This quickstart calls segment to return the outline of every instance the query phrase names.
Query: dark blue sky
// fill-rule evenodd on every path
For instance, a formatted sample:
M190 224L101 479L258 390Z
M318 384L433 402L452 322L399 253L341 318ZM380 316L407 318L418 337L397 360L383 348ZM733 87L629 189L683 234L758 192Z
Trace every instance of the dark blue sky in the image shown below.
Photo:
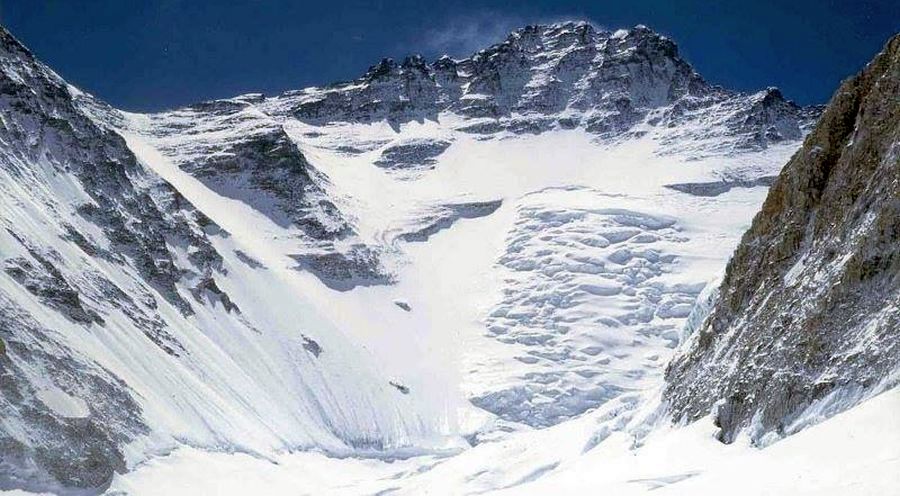
M0 22L66 79L118 107L135 110L161 109L253 91L272 93L356 77L384 56L400 57L415 51L430 58L445 52L460 57L503 38L505 32L524 24L578 18L612 29L642 23L673 38L696 69L709 80L733 89L753 90L772 85L780 86L788 97L802 103L825 103L841 80L859 70L900 27L900 0L817 1L697 0L667 1L575 1L557 0L507 1L434 1L340 0L308 2L273 0L161 0L153 2L133 0L0 0Z

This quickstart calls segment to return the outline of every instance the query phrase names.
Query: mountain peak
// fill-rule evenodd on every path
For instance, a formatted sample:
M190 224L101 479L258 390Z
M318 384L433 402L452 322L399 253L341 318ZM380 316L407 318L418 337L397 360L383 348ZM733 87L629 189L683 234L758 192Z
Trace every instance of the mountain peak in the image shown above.
M277 107L308 123L388 120L397 125L410 120L435 119L441 112L451 112L470 119L491 119L495 122L475 122L466 128L481 135L512 128L519 132L541 132L550 129L580 127L598 135L617 136L629 131L657 110L671 107L666 120L682 121L684 110L730 102L720 119L737 146L764 147L768 142L798 137L814 114L783 100L780 91L772 88L761 96L740 94L709 85L680 55L675 42L642 24L612 32L600 29L584 21L567 21L558 23L530 25L514 30L502 41L459 60L444 56L428 64L419 54L406 57L401 64L386 57L354 82L288 93Z

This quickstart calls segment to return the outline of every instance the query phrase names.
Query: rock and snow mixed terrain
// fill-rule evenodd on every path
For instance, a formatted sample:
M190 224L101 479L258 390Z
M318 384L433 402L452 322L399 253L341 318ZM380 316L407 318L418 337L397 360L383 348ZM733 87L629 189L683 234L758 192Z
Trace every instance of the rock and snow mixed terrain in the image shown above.
M527 27L466 59L383 61L355 81L268 97L256 93L150 115L121 112L65 83L3 30L0 51L0 207L0 393L0 490L111 492L122 494L430 494L575 492L607 486L616 495L659 489L695 493L722 485L743 464L772 472L770 488L739 484L751 494L802 487L780 464L832 441L848 462L871 449L867 465L834 464L832 474L816 468L817 458L796 462L794 469L831 491L861 482L873 494L896 483L900 454L883 435L900 436L895 391L761 452L738 435L756 409L731 407L725 446L714 439L709 418L685 428L672 426L663 397L684 417L703 418L742 375L719 367L727 357L752 353L753 347L710 346L706 316L725 313L717 288L725 265L766 196L766 191L822 110L796 106L772 88L751 95L708 85L679 54L675 43L643 26L608 33L581 22ZM888 122L877 135L881 189L874 193L856 176L851 197L828 200L857 207L846 227L864 254L866 302L884 298L879 322L855 315L884 352L878 378L891 381L891 327L896 329L897 116L872 102L860 123ZM848 139L846 108L825 112L845 127L837 139L821 125L789 166L800 185L826 180L803 165L877 139L862 131ZM841 245L819 248L811 234L789 219L791 248L807 254L778 259L786 274L760 266L767 279L812 284L826 252L842 256ZM897 101L896 49L879 66L849 98L860 103L870 92ZM791 422L821 420L816 404L798 402ZM685 338L691 347L677 356L663 392L665 368ZM728 268L723 288L752 283ZM733 264L753 264L753 249L742 247ZM820 351L854 351L846 341L835 340ZM848 153L837 169L851 170L858 157ZM868 421L855 440L841 431ZM880 239L866 235L871 225L883 226ZM773 192L793 186L782 174ZM863 378L858 365L844 384ZM840 361L821 373L840 374ZM771 415L758 421L771 431Z
M896 384L900 350L900 149L900 35L857 76L843 83L799 152L792 157L772 187L764 205L731 260L708 318L695 332L683 353L668 367L666 396L675 417L696 418L707 415L714 406L722 440L730 440L743 431L762 445L807 426L800 418L812 408L824 419Z

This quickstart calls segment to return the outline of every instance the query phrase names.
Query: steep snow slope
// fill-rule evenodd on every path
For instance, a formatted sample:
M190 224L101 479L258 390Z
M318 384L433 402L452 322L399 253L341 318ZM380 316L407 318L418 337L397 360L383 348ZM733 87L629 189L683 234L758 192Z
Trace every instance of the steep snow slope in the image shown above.
M105 119L118 114L68 86L4 31L0 35L0 80L3 86L0 173L0 247L3 269L0 273L0 362L2 366L0 487L102 487L112 475L150 454L183 444L213 449L259 452L315 447L340 453L441 447L447 416L389 385L392 377L378 368L368 351L319 310L323 303L307 299L297 271L284 269L262 243L252 243L240 226L250 226L288 238L298 233L266 219L241 203L186 181L152 149L109 130ZM221 226L215 222L223 211L229 214ZM204 200L205 212L197 209L193 200Z
M793 152L793 146L775 146L763 151L704 160L689 159L669 147L661 158L659 143L649 136L614 146L599 144L584 130L550 131L537 136L511 136L485 141L426 122L403 124L397 132L384 124L350 124L318 128L310 139L306 125L294 124L287 128L336 187L357 201L345 208L359 217L359 233L369 243L387 243L386 265L399 267L395 286L358 288L353 292L405 299L412 305L411 315L424 315L431 332L461 336L463 387L475 404L507 420L543 427L578 414L622 392L646 387L659 379L659 371L678 340L678 331L696 295L724 262L765 193L763 187L737 188L717 196L700 196L665 187L672 184L721 182L731 177L763 177L777 173L777 164ZM431 135L453 140L453 145L435 160L433 169L411 181L372 165L375 153L349 157L329 147L341 137L374 140L420 138ZM403 239L405 233L419 232L436 206L493 200L503 202L491 215L462 221L430 236L425 243Z
M707 85L679 56L673 42L641 26L613 35L579 22L519 29L504 42L462 61L409 59L400 65L385 60L355 82L274 96L248 95L150 116L123 116L112 124L215 192L241 201L274 222L298 228L298 236L251 235L275 240L268 245L341 295L307 286L310 299L323 295L319 308L344 327L376 335L382 366L402 382L415 381L409 358L425 350L453 350L460 341L469 353L429 353L435 365L425 375L434 378L436 369L455 370L452 361L462 361L464 390L474 403L507 420L539 427L555 424L624 392L652 384L678 337L678 329L694 298L725 257L761 197L758 189L787 157L815 111L787 103L775 89L747 96ZM419 381L412 394L446 396L456 382L453 376L439 373L439 382ZM473 247L469 257L435 263L444 246ZM734 185L734 194L701 197L696 191L727 192ZM397 349L399 342L421 343L409 353ZM299 210L289 194L302 189ZM613 127L599 122L612 118L621 121Z

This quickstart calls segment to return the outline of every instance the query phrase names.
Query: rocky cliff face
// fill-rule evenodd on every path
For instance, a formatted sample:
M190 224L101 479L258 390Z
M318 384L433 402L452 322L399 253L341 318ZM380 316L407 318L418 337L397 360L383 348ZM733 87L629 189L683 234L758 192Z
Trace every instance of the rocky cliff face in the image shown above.
M826 416L849 407L888 384L896 382L900 351L900 86L900 36L896 36L859 75L845 82L836 92L818 124L772 186L765 203L731 260L711 311L690 339L685 351L669 365L665 395L676 419L694 420L713 411L721 431L721 439L729 443L741 430L747 430L752 439L762 443L802 428L804 411Z

